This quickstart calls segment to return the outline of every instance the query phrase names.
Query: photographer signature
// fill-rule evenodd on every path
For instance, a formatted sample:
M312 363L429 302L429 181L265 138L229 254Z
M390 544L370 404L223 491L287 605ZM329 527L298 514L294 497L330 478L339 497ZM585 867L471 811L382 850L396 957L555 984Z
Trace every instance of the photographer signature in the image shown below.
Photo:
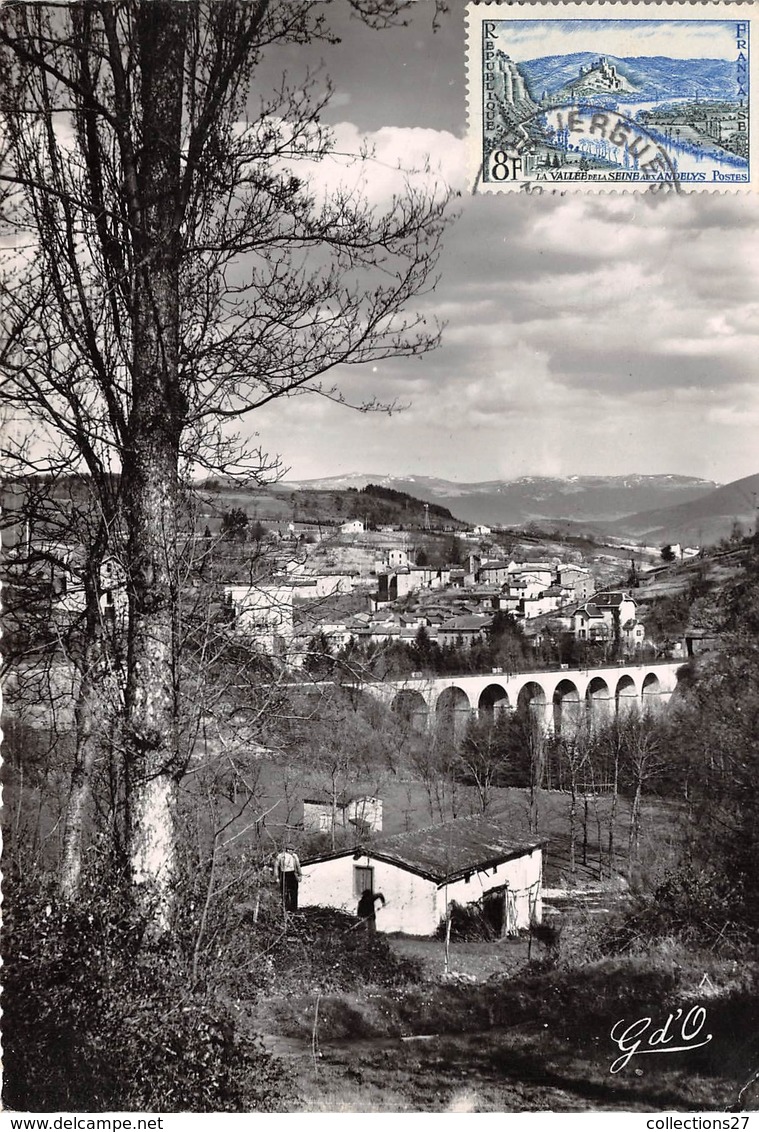
M646 1016L628 1024L622 1019L615 1023L610 1032L611 1039L620 1051L620 1056L610 1065L610 1071L613 1075L623 1069L633 1057L646 1054L684 1052L704 1046L712 1040L712 1033L702 1036L706 1020L706 1009L701 1006L694 1006L686 1013L679 1009L669 1015L662 1026L654 1028L654 1019Z

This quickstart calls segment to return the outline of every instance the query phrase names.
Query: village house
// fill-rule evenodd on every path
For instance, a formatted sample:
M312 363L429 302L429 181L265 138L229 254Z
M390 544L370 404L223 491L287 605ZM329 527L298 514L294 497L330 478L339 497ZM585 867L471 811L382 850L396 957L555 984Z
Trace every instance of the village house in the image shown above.
M382 604L390 603L421 589L441 589L448 585L450 578L450 570L444 567L439 569L430 567L406 566L393 571L381 572L377 574L377 591L372 600L375 608Z
M365 525L362 519L354 519L341 524L340 529L341 534L363 534L365 531Z
M569 588L555 585L549 587L539 595L522 598L519 605L519 610L526 620L556 611L573 599L573 591Z
M555 575L554 567L547 563L517 563L513 561L508 564L506 581L511 589L519 583L523 591L521 596L528 597L536 597L553 584Z
M506 584L509 580L509 564L502 560L487 560L480 563L476 576L477 582L483 584L494 584L500 586Z
M629 594L623 591L603 591L595 594L592 599L593 603L614 622L618 622L620 626L636 618L637 604Z
M576 640L594 642L610 640L612 636L612 625L594 603L590 602L577 608L572 616L572 632Z
M460 643L470 647L474 643L485 639L487 631L492 625L493 621L492 615L471 614L454 617L444 622L439 626L437 635L438 643L442 646L456 646Z
M497 607L500 611L510 613L515 613L519 611L522 599L517 596L513 596L507 593L499 596L497 603Z
M557 573L557 580L560 585L569 587L573 590L574 600L584 602L592 595L595 589L595 581L591 573L587 568L572 564L558 566Z
M357 576L347 572L325 568L317 572L288 573L287 583L292 589L293 597L304 600L312 600L321 599L352 592L358 580Z
M406 567L410 565L408 552L402 548L389 548L386 554L387 562L387 566L391 569L402 567Z
M631 596L623 591L608 591L595 594L591 601L577 608L572 616L572 632L577 640L597 641L610 640L618 641L630 647L637 648L645 642L645 628L636 616L637 604Z
M86 549L78 543L30 536L28 523L13 532L20 538L14 545L8 544L5 549L6 568L11 575L25 575L47 590L51 600L51 612L63 621L80 617L86 609L87 601L84 578L88 566ZM101 617L112 623L125 624L128 608L126 573L118 559L112 554L106 554L97 568L97 596Z
M542 920L543 841L512 838L498 825L483 818L460 818L445 824L382 838L370 845L316 856L303 861L299 905L332 907L355 914L360 896L367 890L384 896L384 906L378 902L376 930L431 937L446 918L451 905L477 906L499 934L512 935Z
M66 620L80 617L85 612L87 600L84 581L85 557L84 551L79 547L72 549L61 544L56 548L48 547L38 562L42 563L42 569L49 572L53 612ZM97 595L100 615L104 621L125 628L128 611L128 598L125 569L114 555L106 555L98 569ZM32 556L29 561L30 572L34 570L37 563Z
M336 830L353 827L362 834L372 832L381 832L383 821L383 803L381 798L369 795L349 796L343 794L334 799L326 796L303 799L303 829L307 832L322 832L331 833Z
M332 650L336 651L348 645L352 637L356 637L356 627L344 622L316 621L301 621L298 626L297 633L300 643L301 660L305 656L308 650L308 643L311 639L319 634L323 635Z
M235 633L252 639L258 648L270 655L283 655L292 643L294 635L293 600L293 589L290 585L261 584L257 585L233 585L224 587L224 602L231 614Z

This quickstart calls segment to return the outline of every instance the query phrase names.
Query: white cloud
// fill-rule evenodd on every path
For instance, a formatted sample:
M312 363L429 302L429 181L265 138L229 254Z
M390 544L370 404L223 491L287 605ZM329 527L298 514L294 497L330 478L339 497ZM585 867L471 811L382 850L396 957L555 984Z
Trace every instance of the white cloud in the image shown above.
M333 153L321 161L301 161L289 167L307 181L319 200L340 189L351 191L377 206L388 205L394 196L404 192L407 184L418 190L442 195L448 187L456 189L463 187L466 179L466 143L449 132L418 128L386 127L364 134L351 122L341 122L331 127L334 142Z

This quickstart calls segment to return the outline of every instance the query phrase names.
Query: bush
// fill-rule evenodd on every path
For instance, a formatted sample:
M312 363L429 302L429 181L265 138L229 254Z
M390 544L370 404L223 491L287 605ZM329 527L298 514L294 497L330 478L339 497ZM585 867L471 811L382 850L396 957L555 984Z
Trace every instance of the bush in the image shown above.
M481 907L475 904L465 906L454 901L450 903L449 913L451 925L450 932L451 939L460 941L473 940L490 940L498 937L493 927L484 915ZM444 940L447 930L447 922L445 918L440 921L436 933L436 938Z
M269 992L301 994L304 990L333 991L351 991L365 987L397 987L421 980L421 966L416 960L397 955L383 934L367 932L365 925L354 916L332 908L306 908L283 919L280 899L262 902L257 923L249 916L243 916L236 930L230 934L229 953L237 956L239 961L227 964L226 993L241 998Z
M602 926L598 933L598 948L604 954L644 951L664 939L670 939L687 948L709 948L713 953L728 956L744 954L751 946L751 936L739 919L736 907L736 894L725 878L712 869L686 866L667 872L651 895L640 898L632 908L620 918Z
M3 1101L6 1108L36 1111L240 1111L281 1109L285 1103L275 1062L255 1039L239 1034L231 1010L213 993L192 990L188 964L171 937L152 943L124 900L101 884L85 891L75 905L60 905L22 889L6 894L3 1014L5 1067Z

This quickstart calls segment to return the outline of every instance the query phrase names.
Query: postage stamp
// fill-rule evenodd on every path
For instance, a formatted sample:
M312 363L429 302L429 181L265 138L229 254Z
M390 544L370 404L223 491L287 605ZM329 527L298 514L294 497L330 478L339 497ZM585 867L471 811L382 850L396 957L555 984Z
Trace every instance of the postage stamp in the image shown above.
M473 191L530 190L539 187L563 191L657 190L688 191L756 190L759 185L759 125L755 122L754 73L751 52L752 13L758 11L754 4L515 3L481 3L468 4L469 159Z

